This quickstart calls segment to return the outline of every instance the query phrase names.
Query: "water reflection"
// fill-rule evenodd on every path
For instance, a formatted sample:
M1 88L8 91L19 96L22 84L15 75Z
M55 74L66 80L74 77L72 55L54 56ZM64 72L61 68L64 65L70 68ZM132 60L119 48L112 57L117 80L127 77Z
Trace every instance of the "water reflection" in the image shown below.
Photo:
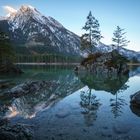
M120 117L123 112L123 108L126 104L129 101L125 101L125 98L119 93L122 93L129 88L127 82L129 78L129 75L111 76L110 77L105 75L97 75L86 73L75 75L72 71L70 67L60 67L62 66L57 67L36 66L26 66L22 67L26 70L25 74L24 74L20 77L17 77L13 79L19 81L21 77L22 83L28 80L42 80L51 81L57 84L56 85L55 87L51 86L50 88L40 90L37 94L31 94L14 99L10 99L6 100L5 99L1 99L0 106L1 114L5 114L9 117L13 117L17 115L18 115L22 116L26 118L30 118L35 117L37 113L41 111L49 108L56 104L59 101L78 90L85 86L85 85L88 86L88 89L81 91L80 96L80 106L82 109L82 113L84 117L86 125L89 126L93 125L94 121L97 119L98 111L101 105L101 99L97 96L99 95L95 95L96 91L105 91L111 93L111 94L107 100L109 101L109 109L115 118ZM131 76L135 75L139 72L139 68L135 69L132 69L134 70L129 72ZM137 114L136 108L135 110L131 108L133 113ZM11 75L11 80L13 77Z
M78 76L83 84L88 86L90 90L91 89L95 89L97 91L101 90L112 93L114 96L117 92L125 90L129 87L125 84L128 81L129 75L112 76L102 75L96 75L88 73L81 73L83 74L78 74Z
M99 91L99 90L108 92L115 96L113 97L115 98L110 98L110 103L111 111L113 114L115 118L120 116L122 112L122 108L125 104L126 105L125 99L124 99L120 96L119 98L119 93L123 92L124 91L129 87L126 83L128 81L129 75L110 76L104 75L97 75L86 73L81 73L83 74L78 74L78 76L83 84L87 86L88 86L89 90L90 91L81 93L81 103L82 108L83 106L89 110L93 108L96 110L98 110L98 108L99 100L96 100L95 99L96 97L94 94L93 96L91 90L94 89L95 91ZM93 101L95 100L97 102L94 105ZM85 103L86 104L82 105L84 101ZM96 118L96 116L93 117Z
M25 79L24 82L30 80L45 80L50 81L54 83L54 87L53 85L46 89L42 89L38 91L34 94L29 94L25 96L22 96L18 98L14 99L1 99L3 103L4 104L0 107L3 108L6 104L6 112L4 112L0 115L5 115L10 118L15 116L19 115L25 118L30 118L35 117L37 113L44 110L49 108L54 105L65 97L71 94L79 89L83 87L83 85L80 81L71 70L68 69L63 67L61 70L61 67L57 69L57 72L53 67L51 71L51 69L49 66L47 70L47 67L40 68L40 70L36 71L34 67L30 68L26 70L25 76L26 77L28 71L28 70L33 73L32 74L28 79L25 78ZM22 75L22 80L24 79L24 75Z
M97 116L97 111L99 107L101 104L99 102L99 98L98 100L94 94L93 95L92 89L88 89L87 91L81 91L80 97L81 99L80 104L83 109L83 111L81 113L84 115L85 123L88 127L89 126L93 125L93 122L96 120Z
M127 105L126 101L124 101L126 100L120 97L118 97L118 93L117 92L114 99L111 98L110 100L111 112L113 113L114 117L115 118L119 117L119 115L120 117L123 112L122 110L123 110L124 105Z

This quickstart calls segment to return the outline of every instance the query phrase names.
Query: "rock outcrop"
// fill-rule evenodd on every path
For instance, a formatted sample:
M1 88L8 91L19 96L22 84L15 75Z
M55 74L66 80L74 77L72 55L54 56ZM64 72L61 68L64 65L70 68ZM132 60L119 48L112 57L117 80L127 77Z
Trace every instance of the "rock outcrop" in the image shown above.
M9 73L20 74L24 72L18 67L12 63L11 62L7 62L3 64L0 64L0 72L1 74L5 74Z
M122 74L128 74L129 70L127 64L127 59L120 55L117 50L114 50L114 51L107 53L100 54L100 53L93 54L88 56L88 58L86 58L82 61L80 66L75 68L75 71L81 71L86 70L90 72L95 74L112 75L117 74L115 75Z
M5 119L0 119L0 139L3 140L20 140L18 139L23 140L31 140L33 137L33 132L31 126L23 124L14 124L14 125L7 121L9 120Z
M131 98L130 102L132 106L139 107L140 109L140 91L137 92L129 97Z

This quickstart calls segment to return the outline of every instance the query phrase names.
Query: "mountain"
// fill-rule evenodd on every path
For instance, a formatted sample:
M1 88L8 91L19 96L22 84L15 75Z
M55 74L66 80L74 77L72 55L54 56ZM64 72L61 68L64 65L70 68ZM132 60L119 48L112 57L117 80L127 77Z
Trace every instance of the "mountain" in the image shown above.
M22 5L18 11L10 14L5 17L0 17L0 29L8 34L14 47L18 54L19 53L23 54L27 54L46 53L44 54L50 53L54 53L68 55L73 56L71 55L79 56L84 54L80 49L80 37L72 32L66 29L63 25L53 18L51 17L47 17L43 15L35 8L29 5ZM138 59L140 62L140 52L137 52L123 48L121 48L119 52L124 56L131 60L132 59ZM117 48L114 46L110 45L106 45L102 43L101 43L96 47L96 51L101 52L109 52Z
M130 60L136 60L140 61L140 52L138 52L124 48L120 48L119 51L120 54L124 56ZM115 49L117 49L117 47L113 45L106 45L102 43L101 43L96 47L96 51L99 52L101 52L105 53L110 52Z
M80 53L80 38L75 34L68 30L61 24L53 18L51 17L46 17L34 8L35 7L23 5L18 11L10 14L6 17L5 18L1 17L0 20L0 29L8 34L10 38L12 43L15 44L12 46L16 46L16 50L19 52L24 53L56 53L72 55L79 55Z

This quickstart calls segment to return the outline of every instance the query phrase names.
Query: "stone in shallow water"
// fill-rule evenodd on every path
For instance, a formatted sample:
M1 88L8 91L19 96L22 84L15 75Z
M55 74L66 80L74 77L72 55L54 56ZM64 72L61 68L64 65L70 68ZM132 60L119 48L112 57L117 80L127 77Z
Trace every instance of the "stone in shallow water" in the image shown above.
M17 124L13 125L9 124L5 124L1 126L0 127L0 140L31 140L33 138L33 134L31 128L30 130L30 126L22 124Z
M140 91L139 91L134 94L130 96L131 100L131 102L130 100L131 105L135 106L140 107Z
M130 108L133 113L139 117L140 117L140 109L137 107L133 105L130 105Z
M124 134L128 133L131 129L131 125L126 123L118 123L114 125L113 128L114 132L118 134Z
M56 113L56 117L60 118L64 118L70 115L70 112L69 111L65 109L61 109L61 111L60 109L58 113Z

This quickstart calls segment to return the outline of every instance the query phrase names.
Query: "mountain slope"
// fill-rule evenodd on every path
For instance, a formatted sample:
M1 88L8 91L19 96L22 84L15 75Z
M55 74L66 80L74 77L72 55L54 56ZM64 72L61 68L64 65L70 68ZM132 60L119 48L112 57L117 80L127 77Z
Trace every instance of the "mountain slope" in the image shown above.
M80 41L79 37L75 34L71 32L64 27L57 21L51 17L46 17L44 16L32 6L27 6L23 5L16 13L11 13L8 17L3 20L3 19L0 20L0 24L1 30L2 30L8 33L13 44L17 46L20 50L21 46L26 48L30 53L34 52L43 53L58 53L72 55L79 55L80 53Z
M0 32L1 30L5 32L9 35L9 36L17 53L26 54L37 53L41 53L45 54L50 53L54 53L68 55L79 56L84 54L80 49L80 37L72 32L68 30L61 24L53 18L51 17L47 17L43 15L35 8L29 5L22 5L18 11L10 14L8 16L4 17L0 17ZM137 52L123 48L120 49L120 54L121 54L131 60L132 59L138 59L140 62L140 52ZM103 52L109 52L116 48L115 46L107 45L101 43L97 46L96 51Z
M140 61L140 53L132 50L129 50L125 48L120 48L119 53L124 56L128 58L129 60L136 59L139 61ZM117 49L117 47L112 45L106 45L102 43L101 43L96 47L96 51L105 53L106 52L110 52L115 49Z

